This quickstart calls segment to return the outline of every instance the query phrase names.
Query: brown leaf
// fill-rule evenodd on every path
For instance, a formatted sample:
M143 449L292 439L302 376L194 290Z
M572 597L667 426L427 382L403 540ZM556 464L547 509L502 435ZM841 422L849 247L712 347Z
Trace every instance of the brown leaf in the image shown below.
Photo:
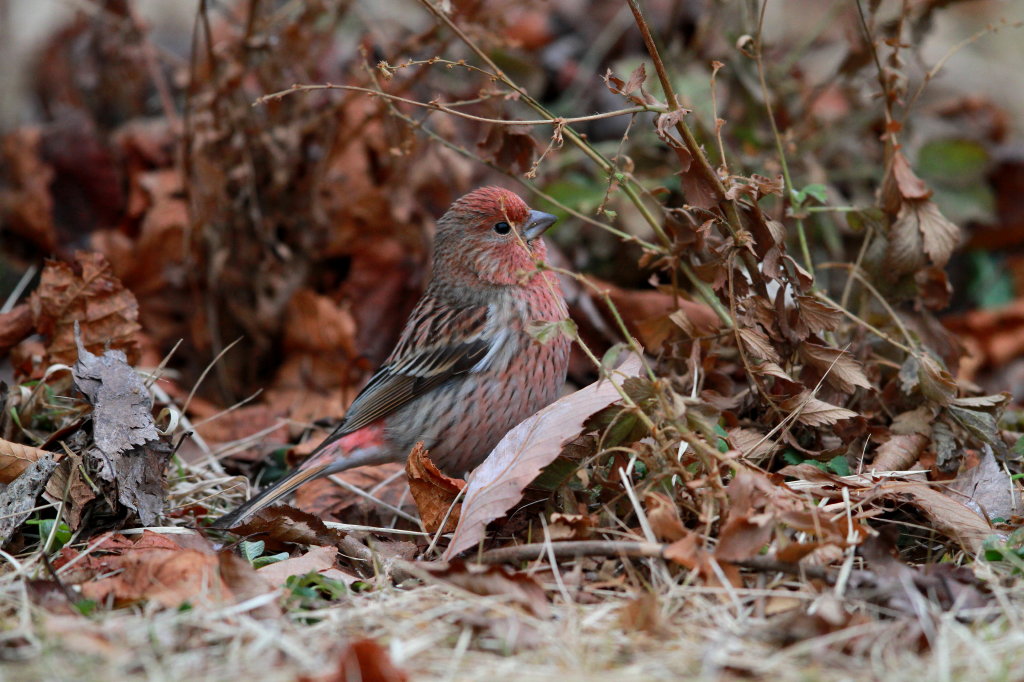
M359 354L355 342L356 324L350 312L336 303L329 297L320 295L310 289L300 289L292 296L287 309L287 317L284 329L284 348L288 351L301 351L337 353L340 349L347 357L355 357Z
M825 402L813 397L808 390L802 392L782 402L781 407L786 410L799 412L796 420L809 426L824 426L833 424L841 420L848 419L858 416L857 412Z
M592 534L593 529L599 525L596 515L551 513L548 529L551 541L568 540L577 540L589 538Z
M727 430L730 446L747 457L756 461L768 457L779 449L779 443L770 438L765 438L762 432L752 429L736 427Z
M236 602L241 603L271 592L273 588L264 577L260 576L248 561L229 550L225 549L218 552L218 569L221 578L235 597ZM261 607L245 612L259 619L271 619L280 617L282 610L278 600L265 602Z
M645 509L650 526L655 535L663 542L676 542L687 535L687 531L681 520L677 506L663 493L651 492L645 498Z
M613 75L609 68L604 76L605 84L612 93L621 95L634 104L642 105L655 103L652 97L643 92L642 87L646 79L646 71L645 66L642 62L631 74L628 80L624 82ZM638 90L640 94L632 94Z
M889 213L895 213L906 199L916 201L925 200L931 197L932 192L924 182L914 172L908 160L900 150L894 154L883 181L882 192L882 204Z
M800 344L799 351L805 362L814 367L824 376L826 382L839 391L845 393L852 393L859 387L871 389L872 385L864 373L860 363L847 352L805 341Z
M795 299L799 307L798 322L806 331L817 334L826 331L833 331L837 329L843 318L843 313L829 304L819 299L809 296L796 296Z
M527 128L511 125L495 124L490 127L485 138L476 145L482 158L491 162L500 168L520 174L524 174L532 169L537 148L537 144Z
M765 334L758 330L751 328L740 328L737 332L747 351L755 357L772 362L777 364L781 362L781 358L769 339Z
M457 526L461 511L462 504L452 505L466 485L464 480L451 478L442 473L430 459L427 451L421 442L416 444L406 461L406 472L410 490L419 510L420 518L426 532L435 533L443 526L443 533L452 532Z
M315 682L406 682L410 679L408 673L395 666L386 650L374 640L365 637L350 643L341 655L337 670L332 676L325 678L315 678ZM301 677L298 682L314 682L314 678Z
M184 549L167 538L150 531L146 531L134 542L122 537L114 536L94 550L85 560L77 562L67 579L72 583L78 583L83 597L100 602L110 599L118 606L146 600L171 608L187 603L196 607L220 605L235 602L235 596L221 577L219 556L210 549Z
M925 483L909 482L893 482L881 484L877 487L878 492L887 498L909 502L920 509L931 521L937 530L959 541L966 550L976 553L981 550L984 539L994 532L986 519L963 503Z
M958 389L956 381L949 372L945 369L934 359L929 355L923 354L918 357L917 376L920 388L923 395L930 400L941 405L948 405L957 397Z
M283 585L289 576L304 575L312 572L321 573L333 567L338 553L338 548L333 546L313 546L303 555L268 564L257 570L257 574L266 580L268 584L275 586ZM356 576L352 576L352 581L356 580Z
M41 129L37 127L23 127L5 135L0 146L0 164L5 170L4 174L10 183L9 187L0 187L0 221L5 228L37 245L42 253L56 251L58 241L53 218L54 201L50 190L55 174L53 166L44 161L40 153Z
M108 348L125 352L130 363L137 361L139 352L136 335L139 329L137 300L112 273L109 263L99 254L79 251L75 255L75 264L70 264L58 261L48 261L41 275L39 285L29 299L37 331L50 339L47 348L51 362L73 363L78 356L74 333L74 322L80 322L83 343L87 348L99 351Z
M909 469L918 459L929 442L927 436L918 433L903 435L894 435L877 449L871 468L876 471L901 471Z
M53 454L44 450L0 439L0 483L7 484L19 477L27 468L40 459Z
M8 312L0 314L0 356L6 355L7 351L32 333L34 328L32 312L28 303L21 303Z
M963 496L960 500L973 510L980 513L990 520L997 518L1009 519L1021 514L1022 507L1019 490L1008 474L999 464L991 449L986 446L977 465L960 473L950 485L951 489L960 492Z
M525 487L559 454L562 444L579 433L588 417L617 399L619 395L614 384L620 385L625 378L636 374L640 367L640 360L632 355L612 376L562 398L525 420L509 432L498 444L483 463L471 474L466 490L460 521L443 558L447 560L473 546L484 537L487 524L501 516L519 500Z
M918 270L924 266L925 254L934 266L942 267L947 263L960 238L960 229L944 217L936 204L931 201L904 202L891 229L892 250L890 256L894 263L908 266L907 272ZM916 249L917 253L910 253L910 249Z
M261 510L243 524L233 527L232 533L241 536L264 540L303 545L326 545L339 546L344 537L339 531L328 528L321 519L313 515L286 505L277 505Z
M64 499L63 517L72 531L78 530L86 510L90 504L98 495L91 482L83 472L83 456L73 453L62 459L50 478L46 486L45 492L53 500Z
M664 558L674 562L696 573L698 577L710 586L722 586L718 571L715 570L714 563L732 586L739 587L743 586L743 580L739 569L733 564L726 562L718 563L711 553L703 547L699 536L695 533L687 531L686 536L666 547L663 553Z
M431 576L436 579L481 596L501 596L506 601L519 604L540 618L547 618L550 614L550 606L543 587L531 576L525 573L513 571L502 565L487 565L469 564L456 559L445 566L436 568L425 565Z

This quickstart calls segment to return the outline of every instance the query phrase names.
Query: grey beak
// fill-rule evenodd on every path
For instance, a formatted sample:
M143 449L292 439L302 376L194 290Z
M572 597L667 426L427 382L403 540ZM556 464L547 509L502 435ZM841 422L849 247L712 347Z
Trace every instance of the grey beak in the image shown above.
M555 223L558 218L554 215L535 210L531 210L528 215L527 219L522 230L522 234L528 241L533 240L539 237L550 227Z

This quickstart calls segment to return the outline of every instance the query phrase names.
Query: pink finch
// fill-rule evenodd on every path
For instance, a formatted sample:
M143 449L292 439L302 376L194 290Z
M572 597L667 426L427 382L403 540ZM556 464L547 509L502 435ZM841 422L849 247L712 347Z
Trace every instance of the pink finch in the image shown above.
M561 333L543 343L527 332L531 322L558 322L568 316L556 275L536 265L545 260L546 248L539 236L556 221L554 216L530 209L518 195L501 188L485 186L458 199L437 223L432 280L405 325L397 346L353 402L341 423L297 469L213 525L228 529L283 497L305 482L354 467L405 460L415 443L423 441L433 461L447 474L460 477L480 464L507 431L557 398L566 375L571 340Z

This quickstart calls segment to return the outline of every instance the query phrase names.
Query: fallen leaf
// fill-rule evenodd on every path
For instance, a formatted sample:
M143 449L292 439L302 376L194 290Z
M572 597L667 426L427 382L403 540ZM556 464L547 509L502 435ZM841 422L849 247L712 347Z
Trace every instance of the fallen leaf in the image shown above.
M439 581L450 584L477 595L486 596L501 596L503 600L521 605L540 619L550 617L550 606L543 587L531 576L525 573L513 571L502 565L490 565L468 564L459 560L454 560L443 566L435 568L425 564L431 577Z
M783 410L798 412L796 420L809 426L822 426L834 424L838 421L859 416L854 411L834 405L812 397L809 391L805 390L798 395L790 398L780 403Z
M201 539L197 549L185 549L166 537L147 530L135 542L123 536L112 536L95 548L84 560L78 561L64 579L70 584L78 584L83 597L99 602L110 600L118 607L143 601L152 601L172 609L186 603L196 607L216 606L236 602L236 596L225 581L220 569L221 561L206 541ZM76 551L64 549L56 568L78 556Z
M912 482L892 482L880 484L877 489L880 494L894 500L909 502L920 509L931 521L940 532L959 541L964 548L973 553L981 551L983 540L994 532L989 522L978 513L962 502L924 483Z
M462 504L453 504L467 484L464 480L451 478L442 473L430 459L427 451L421 442L416 444L406 461L406 472L410 490L418 508L421 521L427 533L436 533L440 528L443 533L453 532L458 522Z
M985 445L977 465L961 473L950 484L950 488L962 494L959 499L969 508L991 520L998 518L1007 519L1021 515L1022 508L1019 490L1008 474L998 463L991 448Z
M0 165L4 166L6 179L10 180L10 186L0 188L0 222L13 233L21 236L38 246L41 252L54 252L59 244L53 218L54 202L51 192L51 185L55 176L54 167L44 160L40 152L42 129L36 126L27 126L13 131L5 136L0 144Z
M487 524L501 516L521 498L522 492L544 467L557 457L564 442L578 434L587 418L620 397L615 386L621 386L625 378L635 375L640 370L640 360L633 355L610 378L594 383L569 396L565 396L524 421L507 433L485 460L470 476L463 501L461 518L443 558L448 560L471 547L484 537Z
M234 527L231 532L235 535L257 539L302 545L330 545L338 547L344 538L343 534L336 530L329 529L319 517L286 505L277 505L260 510L244 523Z
M844 393L853 393L857 387L872 389L872 384L864 373L860 363L850 354L842 350L804 341L799 345L799 351L805 362L817 369L827 382L837 390Z
M40 459L51 455L51 453L41 449L0 439L0 483L9 483L17 478L35 462Z
M768 337L763 333L758 330L751 328L740 328L737 332L747 351L755 357L774 363L780 363L781 359Z
M5 546L11 539L15 532L35 509L37 496L41 493L57 464L47 452L47 456L33 462L0 493L0 546Z
M6 355L7 351L32 333L34 329L32 312L28 303L21 303L8 312L0 314L0 356Z
M338 553L338 548L334 546L312 546L305 554L269 564L257 570L257 574L264 578L271 585L277 586L283 584L288 577L298 575L305 575L312 572L320 573L333 567Z
M676 542L687 535L687 531L681 520L677 506L663 493L651 492L645 498L645 509L651 529L656 537L663 542Z
M843 313L838 309L820 299L809 296L798 296L794 298L798 305L797 332L818 334L824 331L832 331L837 329L843 318Z
M366 638L350 643L340 657L337 670L332 676L325 678L300 677L300 682L408 682L409 676L405 671L395 666L386 650L374 640Z
M877 471L901 471L909 469L918 459L924 449L928 444L929 440L925 435L918 433L913 433L904 435L894 434L876 450L875 457L870 469Z
M101 356L94 355L82 346L77 335L79 325L75 322L76 340L79 344L78 357L72 372L76 386L86 397L93 407L93 437L96 445L85 452L95 459L99 478L115 484L116 500L136 512L143 525L154 525L163 510L164 494L164 468L170 456L170 447L161 441L152 418L152 397L139 375L127 364L125 354L119 350L108 350Z
M136 362L139 351L135 335L140 329L138 322L138 305L134 295L114 276L109 263L101 254L80 251L75 253L75 263L71 264L58 261L48 261L41 274L39 284L29 299L36 330L48 338L47 350L51 361L72 364L78 356L74 325L79 321L83 343L88 348L98 351L107 348L124 352L131 362Z

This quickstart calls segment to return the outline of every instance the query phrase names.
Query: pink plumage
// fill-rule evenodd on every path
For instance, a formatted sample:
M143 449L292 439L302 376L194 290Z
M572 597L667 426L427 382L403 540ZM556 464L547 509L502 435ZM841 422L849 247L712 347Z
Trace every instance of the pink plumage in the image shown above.
M546 249L540 236L555 220L554 216L530 209L516 193L497 187L483 187L458 199L438 222L435 238L433 278L410 317L394 350L351 405L343 422L298 469L235 511L218 520L216 527L228 528L273 503L306 481L357 466L404 460L415 443L423 440L434 462L449 475L462 476L479 465L508 430L555 399L565 378L571 342L563 334L542 343L526 332L530 322L564 320L568 314L556 276L536 265L545 261Z

